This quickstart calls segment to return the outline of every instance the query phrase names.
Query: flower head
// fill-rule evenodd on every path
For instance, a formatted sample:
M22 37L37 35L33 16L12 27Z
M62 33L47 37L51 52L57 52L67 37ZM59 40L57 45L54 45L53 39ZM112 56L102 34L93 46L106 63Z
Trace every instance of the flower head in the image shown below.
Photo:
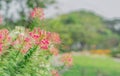
M62 55L61 61L65 63L65 65L70 66L71 66L73 62L72 55L68 53L66 53Z
M55 33L51 33L51 39L54 43L58 44L62 43L61 42L59 34L54 32Z
M56 56L58 55L59 51L58 49L53 46L51 46L50 49L50 53L51 53Z
M51 70L52 76L60 76L57 70L52 70L52 72Z
M9 35L9 31L6 29L1 29L0 32L0 52L1 54L3 50L7 49L11 42L11 37Z
M45 39L43 39L40 43L41 50L42 49L48 49L49 44L49 40Z
M44 16L43 9L41 8L34 8L34 10L30 13L32 14L30 14L32 18L39 18L41 20L45 19L44 18Z

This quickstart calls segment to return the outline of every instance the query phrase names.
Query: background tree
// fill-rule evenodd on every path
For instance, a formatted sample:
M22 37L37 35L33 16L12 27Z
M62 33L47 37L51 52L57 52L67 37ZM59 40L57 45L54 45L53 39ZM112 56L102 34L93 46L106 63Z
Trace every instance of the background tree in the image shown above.
M91 12L87 11L76 11L78 12L73 12L69 14L65 14L61 16L54 19L50 19L47 21L50 25L47 26L49 30L59 32L60 35L63 41L62 41L64 45L69 50L75 50L86 49L84 48L88 49L92 49L90 48L95 45L96 47L96 49L103 48L105 49L110 48L117 46L118 46L119 38L120 37L109 28L107 26L104 22L104 19L100 16Z

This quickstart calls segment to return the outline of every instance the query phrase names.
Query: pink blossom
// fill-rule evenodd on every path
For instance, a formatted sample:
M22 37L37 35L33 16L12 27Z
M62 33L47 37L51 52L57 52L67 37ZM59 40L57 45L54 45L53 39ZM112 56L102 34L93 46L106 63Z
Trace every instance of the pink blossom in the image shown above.
M30 15L32 18L40 18L38 19L43 20L44 19L44 15L43 10L42 8L34 8Z
M0 36L0 40L3 39L3 35L1 33Z
M57 70L52 70L52 72L51 70L52 76L60 76Z
M55 33L51 33L51 38L54 43L60 44L61 42L59 34L54 32Z
M56 56L58 55L59 51L58 49L53 46L51 46L50 49L50 53L51 53Z
M25 42L29 42L30 40L29 36L28 38L27 36L25 39Z
M66 54L63 54L61 59L63 63L64 61L65 65L70 66L71 66L73 62L72 55L68 53L64 53Z
M35 12L33 10L31 13L31 17L35 18L33 17L35 17Z
M33 38L34 37L36 39L38 39L40 36L38 34L34 34Z
M5 42L10 43L11 41L11 37L9 35L9 31L7 29L4 29L0 30L0 40Z
M44 39L40 42L39 46L40 44L41 49L48 49L49 43L50 42L46 39Z

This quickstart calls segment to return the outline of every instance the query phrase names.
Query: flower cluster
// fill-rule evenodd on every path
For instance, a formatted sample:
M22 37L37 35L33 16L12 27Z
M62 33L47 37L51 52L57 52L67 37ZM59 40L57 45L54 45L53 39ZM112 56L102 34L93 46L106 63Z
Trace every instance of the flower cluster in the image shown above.
M33 18L40 18L38 19L42 20L44 19L44 15L43 10L42 8L33 8L35 9L31 12L30 16Z
M51 33L44 30L39 29L41 28L36 28L32 31L27 31L26 33L22 34L21 33L16 35L18 36L14 39L10 39L14 37L10 37L9 35L9 31L6 29L0 30L0 49L1 53L4 46L5 47L7 44L8 46L8 43L12 45L12 47L15 47L13 48L22 52L22 53L26 53L28 50L34 46L37 46L41 49L45 50L49 49L50 46L50 52L55 55L59 54L58 53L58 49L53 46L55 42L56 45L56 43L60 43L60 38L58 38L59 36L57 33L58 37L57 38L59 39L54 39L54 37L53 39L54 35L51 35L55 33ZM10 41L11 40L13 41Z
M65 63L65 65L70 66L71 66L73 61L72 56L71 54L67 53L66 53L62 55L61 61Z
M59 50L53 46L50 47L50 51L53 55L57 56L59 52Z
M10 50L13 50L13 52L19 53L14 55L18 55L23 54L25 56L27 55L30 50L31 52L31 49L36 47L38 48L32 51L38 50L36 51L40 52L39 51L41 52L40 53L39 53L37 53L36 54L34 60L38 55L38 59L39 57L39 54L41 53L42 54L40 55L44 57L42 58L40 58L41 59L45 61L47 61L44 58L45 57L51 56L51 54L56 56L57 54L58 56L58 52L59 50L54 46L58 43L59 44L61 40L60 39L58 34L56 32L57 36L56 35L57 39L52 38L56 36L52 35L52 34L56 34L55 33L44 31L46 30L41 30L40 28L36 28L32 31L27 30L29 29L26 30L24 29L25 32L17 32L20 30L16 31L14 29L12 32L13 33L13 31L14 31L15 34L12 34L7 29L4 29L0 30L0 52L1 56L5 54L3 53L7 53L9 56ZM43 51L43 55L42 53L42 50L45 50L46 50L44 54L44 51ZM16 32L18 33L16 34L15 32ZM18 30L18 27L17 28Z
M0 30L0 54L1 54L3 50L7 49L9 46L11 41L11 37L9 35L9 31L7 29L4 29Z
M8 29L1 29L0 32L0 64L1 66L0 71L1 69L0 75L3 76L39 76L46 76L50 75L55 76L60 76L57 70L51 70L53 69L57 69L50 64L51 60L54 54L54 57L58 55L59 53L58 46L61 42L61 40L59 34L54 32L50 32L42 29L38 27L33 26L32 29L28 28L20 27L15 27L15 29L11 31L8 31ZM31 12L31 16L33 19L38 18L41 20L45 18L44 17L43 10L40 8L36 8ZM66 54L62 55L61 61L65 63L65 65L72 65L72 58L70 54ZM0 22L1 24L1 20L0 18Z
M52 76L60 76L57 70L52 70L52 72L51 70Z

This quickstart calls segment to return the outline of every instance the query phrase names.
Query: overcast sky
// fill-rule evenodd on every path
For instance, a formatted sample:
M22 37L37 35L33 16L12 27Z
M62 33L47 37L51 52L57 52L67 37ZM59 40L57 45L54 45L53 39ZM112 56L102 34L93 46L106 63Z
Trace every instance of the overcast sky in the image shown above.
M45 11L46 18L47 17L52 17L59 14L67 13L73 11L80 10L84 10L82 9L86 10L89 10L94 12L99 15L103 16L103 17L111 19L109 18L120 18L120 0L57 0L57 3L49 6L48 7ZM19 10L22 10L18 7L20 6L18 2L17 4L15 1L13 1L10 6L11 6L11 10L9 12L9 17L11 14L12 18L19 18L18 14L16 12L15 14L15 10L21 11ZM25 1L27 0L22 0L24 5L24 7L26 7L25 5ZM58 7L60 9L55 9L54 7ZM2 10L0 13L3 13L4 15L4 13ZM4 2L3 5L5 4ZM4 5L3 7L5 8ZM28 11L27 9L26 11Z
M67 13L71 11L86 9L87 10L93 11L102 16L106 18L117 18L119 17L120 19L120 0L57 0L58 3L53 5L54 6L50 6L49 9L45 10L46 16L49 17L55 15L59 13L59 14L62 13ZM58 7L60 8L57 10L56 10L53 8L57 6Z

